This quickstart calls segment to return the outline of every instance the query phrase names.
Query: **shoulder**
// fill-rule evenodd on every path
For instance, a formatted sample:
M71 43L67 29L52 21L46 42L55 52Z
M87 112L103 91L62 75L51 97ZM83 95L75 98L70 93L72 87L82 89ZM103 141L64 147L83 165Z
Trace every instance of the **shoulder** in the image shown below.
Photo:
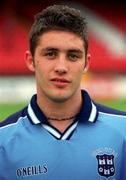
M114 120L115 124L117 120L117 123L122 123L122 122L126 124L126 112L111 108L100 104L95 103L98 113L98 117L100 117L100 120L105 119L106 124L108 121L108 123ZM125 128L126 130L126 125Z
M19 139L20 140L26 131L27 128L26 127L28 122L27 111L27 107L24 107L24 108L18 111L11 115L1 122L0 123L0 150L2 147L6 147L6 145L9 146L7 145L13 144L13 142Z
M125 112L111 108L107 107L103 105L97 104L95 104L97 108L98 112L98 119L97 119L99 123L101 123L103 127L108 128L104 130L107 131L107 129L111 129L113 131L117 132L123 136L123 138L124 136L126 141L126 132L125 134L126 130L126 112Z
M27 112L27 107L24 107L24 108L17 112L11 115L4 120L0 122L0 129L2 127L16 123L19 119L19 118L24 117L26 116Z
M27 118L26 119L27 108L23 108L23 109L11 115L6 119L1 122L0 123L0 149L5 145L10 144L17 139L17 137L21 136L21 134L25 135L24 134L25 129L24 128Z
M96 106L98 111L102 113L113 115L122 116L126 116L126 112L115 109L109 107L96 103L95 104Z

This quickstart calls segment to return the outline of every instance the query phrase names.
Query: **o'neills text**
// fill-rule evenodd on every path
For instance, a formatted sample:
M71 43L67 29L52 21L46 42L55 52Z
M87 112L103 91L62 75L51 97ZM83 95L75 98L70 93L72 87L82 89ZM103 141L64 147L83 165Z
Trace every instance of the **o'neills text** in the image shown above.
M44 165L37 165L24 167L18 168L16 171L16 175L19 177L24 177L37 175L44 174L48 172L48 169L46 164L42 164Z

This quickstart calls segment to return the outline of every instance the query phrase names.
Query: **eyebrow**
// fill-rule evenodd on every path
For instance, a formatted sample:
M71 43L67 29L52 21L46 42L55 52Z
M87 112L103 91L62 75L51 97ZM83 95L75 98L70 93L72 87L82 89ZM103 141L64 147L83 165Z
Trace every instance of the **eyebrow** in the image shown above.
M69 49L68 52L73 53L83 54L85 52L79 49L76 49L72 48L74 49Z
M67 49L65 50L66 52L75 53L83 54L85 52L83 51L78 48L70 48L72 49ZM60 49L51 47L46 47L48 48L44 48L40 51L44 52L47 51L60 51Z

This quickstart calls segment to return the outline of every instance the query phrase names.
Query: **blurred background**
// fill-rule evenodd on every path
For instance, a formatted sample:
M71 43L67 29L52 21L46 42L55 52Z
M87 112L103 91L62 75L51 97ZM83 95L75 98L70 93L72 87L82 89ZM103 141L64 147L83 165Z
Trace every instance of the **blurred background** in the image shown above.
M82 77L82 88L87 89L92 97L96 101L121 110L126 111L126 2L120 1L94 0L76 0L69 1L43 0L24 0L20 1L16 0L1 0L0 3L0 120L2 120L10 114L18 110L28 103L32 95L32 94L36 92L35 87L35 82L33 74L28 70L25 64L24 56L24 52L28 49L28 36L31 25L34 19L34 15L49 5L56 4L66 4L72 7L75 7L81 10L83 16L86 16L88 22L89 38L89 52L91 55L91 60L90 69L86 76Z

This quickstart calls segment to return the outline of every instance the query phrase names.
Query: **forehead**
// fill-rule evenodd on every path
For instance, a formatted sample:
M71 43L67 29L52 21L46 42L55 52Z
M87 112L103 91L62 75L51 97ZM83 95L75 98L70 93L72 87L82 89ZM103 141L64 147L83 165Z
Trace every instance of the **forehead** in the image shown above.
M74 49L79 49L83 51L84 51L84 43L82 39L77 35L75 33L61 30L52 30L45 32L39 37L38 46L39 47L43 48L50 47L67 49L71 48Z

